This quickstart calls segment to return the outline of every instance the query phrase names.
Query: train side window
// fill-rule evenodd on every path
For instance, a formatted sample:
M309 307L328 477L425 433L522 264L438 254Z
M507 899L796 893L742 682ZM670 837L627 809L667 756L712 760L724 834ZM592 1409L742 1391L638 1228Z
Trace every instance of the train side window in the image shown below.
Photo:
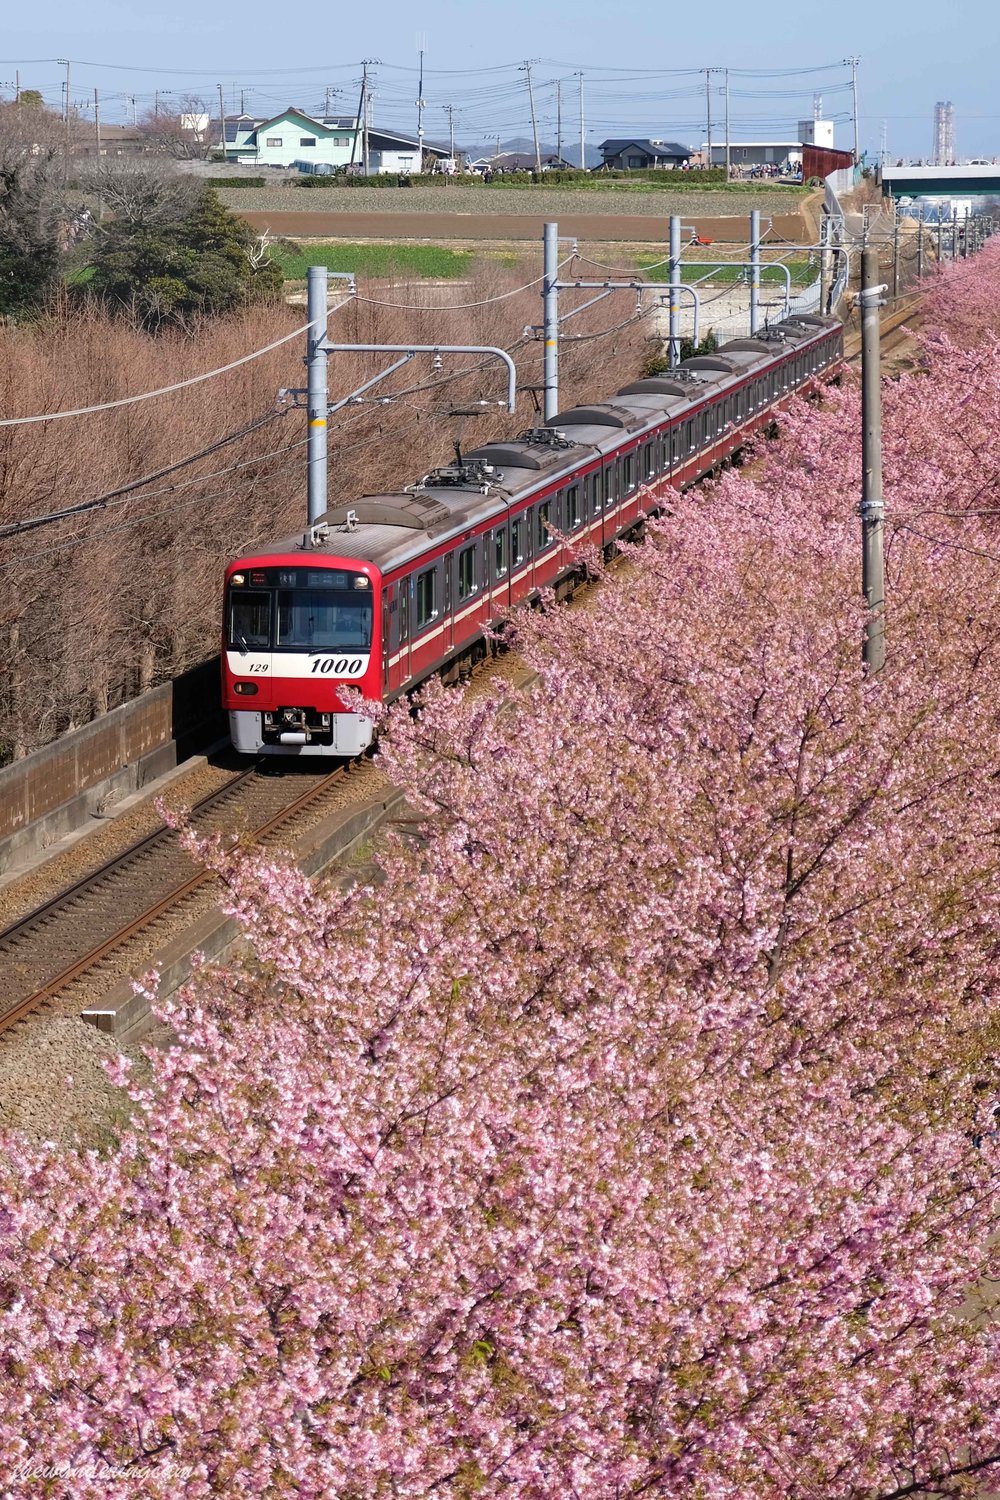
M548 529L552 523L552 501L547 501L539 504L536 515L536 553L540 553L548 548L552 544L554 539Z
M654 454L655 446L653 442L649 442L644 445L642 452L642 469L645 479L652 479L656 473L656 462Z
M601 473L600 471L593 473L590 479L591 497L591 514L595 516L600 514L602 507Z
M604 503L605 509L613 506L615 496L614 467L613 463L609 463L604 471Z
M511 521L511 547L513 562L515 566L523 562L525 557L526 520L523 515Z
M407 641L409 634L409 600L410 582L406 578L398 586L399 637L400 643Z
M634 487L634 461L632 453L623 457L622 461L622 492L625 496L630 493Z
M566 525L568 530L577 528L583 519L580 500L580 486L572 485L566 490Z
M421 630L438 616L437 593L437 580L436 569L432 567L417 576L415 588L416 618L416 630Z
M497 579L504 577L508 571L508 536L506 527L501 527L494 532L494 572Z
M457 564L457 599L461 602L476 592L476 546L473 544L463 549L458 555Z

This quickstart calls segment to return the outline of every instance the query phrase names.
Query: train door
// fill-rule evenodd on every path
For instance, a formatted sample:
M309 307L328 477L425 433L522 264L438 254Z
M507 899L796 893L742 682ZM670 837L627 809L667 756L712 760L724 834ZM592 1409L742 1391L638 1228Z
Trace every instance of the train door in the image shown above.
M382 589L382 661L383 693L387 693L390 686L390 659L392 652L392 629L393 613L395 602L390 598L393 588L390 584Z
M400 683L406 682L411 675L410 658L410 625L412 580L404 577L395 584L394 612L392 616L393 638L391 655L397 657L396 680Z
M489 575L491 582L491 592L490 617L494 616L511 603L510 584L511 560L510 535L510 526L506 520L494 529L488 540Z
M455 639L454 612L455 587L453 575L456 564L454 552L445 557L442 564L443 578L443 630L441 644L441 654L451 651Z

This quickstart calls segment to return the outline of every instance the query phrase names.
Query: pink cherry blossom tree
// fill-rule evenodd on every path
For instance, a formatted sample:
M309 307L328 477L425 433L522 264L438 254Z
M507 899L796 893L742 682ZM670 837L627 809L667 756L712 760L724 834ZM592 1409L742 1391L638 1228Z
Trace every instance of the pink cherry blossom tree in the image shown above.
M247 961L201 972L162 1009L179 1040L132 1089L134 1119L102 1156L7 1140L0 1175L1 1441L12 1495L446 1497L841 1497L845 1500L980 1492L1000 1465L1000 1354L989 1289L1000 1273L996 1137L1000 896L1000 590L996 565L1000 353L978 308L999 261L990 248L942 282L942 324L925 343L926 372L886 385L886 469L889 518L888 668L866 680L860 661L858 392L851 384L791 410L750 467L674 500L647 545L578 607L519 615L509 625L538 682L470 699L432 684L419 719L392 714L381 756L424 820L421 847L390 846L378 885L349 891L309 880L259 851L201 845L246 933Z

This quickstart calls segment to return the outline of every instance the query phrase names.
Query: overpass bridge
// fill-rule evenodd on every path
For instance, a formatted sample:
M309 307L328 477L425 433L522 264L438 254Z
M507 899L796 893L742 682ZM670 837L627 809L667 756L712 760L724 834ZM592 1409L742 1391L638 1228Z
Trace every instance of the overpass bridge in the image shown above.
M884 192L895 199L902 197L921 198L966 199L984 196L1000 196L1000 162L963 165L939 166L900 164L882 166L882 182Z

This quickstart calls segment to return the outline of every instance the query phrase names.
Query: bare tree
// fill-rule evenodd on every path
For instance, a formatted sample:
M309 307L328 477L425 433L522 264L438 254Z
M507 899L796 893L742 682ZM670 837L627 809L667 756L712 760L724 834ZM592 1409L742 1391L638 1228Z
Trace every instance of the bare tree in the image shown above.
M17 315L43 303L56 273L60 240L65 134L60 120L49 111L6 104L0 106L0 315Z
M179 174L169 162L149 157L122 157L95 161L80 170L79 179L85 188L99 195L116 220L135 226L176 223L184 219L191 210L203 186L196 179Z
M165 113L158 110L148 112L140 121L140 129L150 148L176 160L202 160L207 158L215 144L210 128L210 111L204 99L192 94L180 96L177 113Z

